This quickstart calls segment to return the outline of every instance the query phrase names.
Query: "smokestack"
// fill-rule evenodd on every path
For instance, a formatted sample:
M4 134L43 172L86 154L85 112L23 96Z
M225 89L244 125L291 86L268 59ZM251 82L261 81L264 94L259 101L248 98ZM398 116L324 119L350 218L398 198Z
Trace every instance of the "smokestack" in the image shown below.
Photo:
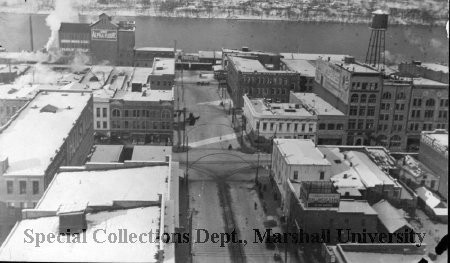
M29 21L30 37L30 42L31 52L35 51L34 50L33 35L32 19L31 14L29 16Z

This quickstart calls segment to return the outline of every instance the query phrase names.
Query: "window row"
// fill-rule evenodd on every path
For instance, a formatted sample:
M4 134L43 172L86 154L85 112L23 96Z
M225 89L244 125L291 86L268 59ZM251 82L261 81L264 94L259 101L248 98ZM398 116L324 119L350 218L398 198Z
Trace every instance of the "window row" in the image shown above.
M307 123L309 124L303 123L274 123L262 122L262 131L291 132L300 132L298 131L305 132L314 132L314 123ZM260 130L260 122L256 122L256 130Z
M106 118L107 116L107 108L101 108L97 107L96 110L96 116L97 118L102 117Z
M100 122L101 121L97 121L96 124L96 128L99 129L106 129L108 128L107 123L106 121Z
M382 95L382 99L389 100L393 98L392 93L390 92L384 92ZM395 97L397 100L401 100L406 99L405 93L401 92L397 93Z
M356 115L363 116L375 116L375 106L361 107L358 108L357 106L350 106L349 115L352 116L358 116Z
M7 115L12 115L16 113L17 111L17 107L13 106L9 106L1 107L0 105L0 113L1 115L4 111L6 114Z
M244 88L244 93L248 93L250 95L266 95L271 94L273 95L278 94L276 95L282 94L284 95L290 92L285 88Z
M374 94L370 94L372 95L367 96L367 94L363 94L360 96L357 94L353 94L351 97L351 103L359 103L357 102L364 103L376 103L376 95Z
M409 128L410 131L432 131L433 129L433 124L431 123L410 123Z
M374 127L374 121L373 119L361 120L356 120L350 119L348 125L348 129L351 130L356 130L373 129Z
M173 85L171 81L161 81L157 80L159 81L151 81L151 84L154 85L161 86L162 83L162 86L169 86L169 87Z
M428 107L434 107L436 104L436 100L432 98L425 100L425 106ZM412 105L415 107L421 107L422 105L422 98L414 98L413 101ZM448 99L442 99L441 98L439 107L448 107Z
M23 180L20 180L18 186L18 192L20 195L24 195L27 194L27 181ZM8 180L6 182L6 186L7 194L14 194L16 193L14 187L15 189L14 182L16 181ZM30 190L31 190L33 195L35 195L39 194L39 181L32 181Z
M123 110L123 114L122 116L122 111L118 109L113 109L112 112L112 116L115 117L141 117L154 118L158 118L159 116L163 119L167 119L172 118L172 114L171 114L170 110L162 110L160 114L160 111L150 110Z
M272 85L270 84L279 85L288 85L288 80L287 78L275 77L244 77L244 83L249 84L259 84Z
M332 123L324 124L326 123L320 123L319 126L319 130L343 130L344 128L344 124L340 123L336 124Z
M352 90L378 90L378 83L374 83L360 82L352 82Z
M170 130L171 128L171 123L169 122L160 122L140 121L111 121L111 128L114 129L122 129L120 128L129 129L134 129L151 130L149 129L157 130L161 129L166 130Z

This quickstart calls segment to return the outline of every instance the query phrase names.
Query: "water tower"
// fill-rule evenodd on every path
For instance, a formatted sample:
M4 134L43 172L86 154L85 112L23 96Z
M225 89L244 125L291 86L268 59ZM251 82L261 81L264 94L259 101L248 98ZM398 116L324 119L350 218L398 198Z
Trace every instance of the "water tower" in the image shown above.
M377 10L371 14L373 14L372 22L370 27L372 31L366 55L365 63L377 68L378 69L384 69L385 61L385 33L387 29L388 25L388 13L381 10Z

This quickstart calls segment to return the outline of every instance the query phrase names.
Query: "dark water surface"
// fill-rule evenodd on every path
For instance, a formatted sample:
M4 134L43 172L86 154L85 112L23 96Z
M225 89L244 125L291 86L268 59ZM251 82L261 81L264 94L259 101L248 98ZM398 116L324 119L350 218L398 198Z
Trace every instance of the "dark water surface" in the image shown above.
M136 46L174 47L174 40L177 40L177 47L187 52L195 52L199 50L218 50L223 47L230 48L239 48L243 46L247 46L255 50L280 52L331 53L342 54L350 54L360 59L364 58L370 36L370 30L367 25L357 24L311 23L302 22L208 19L144 17L136 17ZM387 58L391 60L412 59L425 61L448 62L449 48L445 27L405 26L396 26L390 27L386 33L386 47L388 51ZM9 51L30 50L30 40L28 15L0 13L0 43ZM45 23L46 15L32 15L34 48L43 48L51 32ZM92 17L81 16L79 21L90 22L96 20Z

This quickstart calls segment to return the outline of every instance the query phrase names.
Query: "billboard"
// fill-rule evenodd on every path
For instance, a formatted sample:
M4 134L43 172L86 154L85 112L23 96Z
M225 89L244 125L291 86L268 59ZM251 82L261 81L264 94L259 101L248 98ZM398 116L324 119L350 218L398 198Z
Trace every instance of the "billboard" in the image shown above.
M113 41L117 41L117 30L98 29L92 29L91 34L92 41L93 40L100 40Z
M335 193L337 194L329 193L324 194L320 193L311 193L308 195L307 206L310 207L339 207L340 195L341 194Z

